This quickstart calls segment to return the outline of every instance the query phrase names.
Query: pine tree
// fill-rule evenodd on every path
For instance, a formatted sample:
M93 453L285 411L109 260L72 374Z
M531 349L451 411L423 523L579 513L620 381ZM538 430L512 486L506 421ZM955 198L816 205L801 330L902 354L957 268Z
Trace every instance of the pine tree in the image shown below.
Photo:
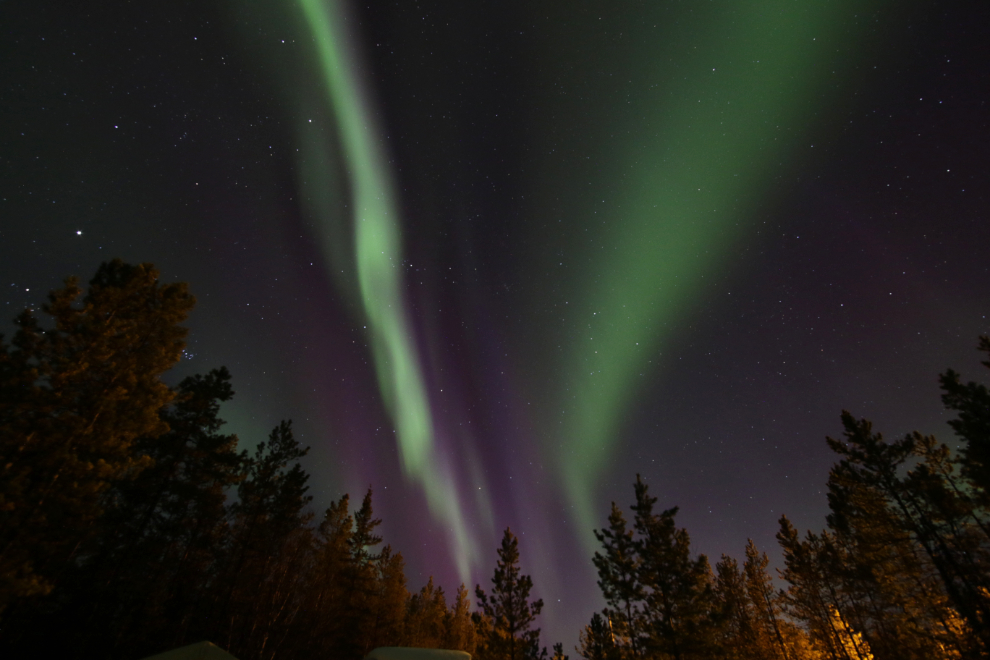
M482 654L483 660L535 660L540 657L539 640L540 628L531 628L543 607L542 599L530 602L529 595L533 585L529 575L520 575L518 541L509 528L506 528L498 554L498 560L492 580L492 592L490 596L477 584L476 591L479 606L484 616L491 621L491 629L485 640Z
M987 558L987 537L981 522L968 501L953 484L948 448L931 438L915 433L897 441L886 442L880 433L873 433L870 421L854 419L848 412L843 412L844 442L828 438L829 446L842 457L833 470L834 480L873 489L887 501L898 526L919 550L923 561L934 569L949 600L984 646L990 649L990 601L985 594L990 592L990 581L983 567Z
M690 557L690 539L686 530L675 526L676 507L656 514L652 511L657 499L649 496L647 486L638 474L635 486L636 502L632 508L635 514L634 528L638 536L636 548L640 558L637 578L645 592L643 611L643 646L648 654L667 654L676 660L711 655L714 641L712 573L706 557L700 554L695 560Z
M220 404L233 398L229 371L224 368L186 378L178 385L174 402L160 413L169 426L169 432L155 438L139 438L134 448L155 462L135 479L118 482L108 492L100 536L88 559L81 563L77 583L71 586L80 602L73 606L90 613L80 621L87 637L105 646L98 632L102 624L121 647L154 649L177 644L190 622L190 612L198 608L200 595L227 535L225 491L243 478L244 455L236 453L237 437L220 433L224 421L218 417Z
M786 516L781 516L777 538L783 551L785 566L780 576L789 583L784 599L785 605L792 616L806 625L813 639L832 660L850 660L841 653L841 644L836 643L838 632L834 629L830 611L837 608L833 596L835 592L834 585L829 583L829 575L823 569L820 559L820 538L809 532L805 541L800 539L797 531Z
M50 592L53 580L80 546L92 538L106 489L117 480L132 478L151 464L151 460L132 451L136 438L159 436L169 428L158 414L174 395L159 377L180 359L186 330L179 326L195 303L184 283L160 285L157 271L149 264L132 266L117 260L101 264L80 304L81 289L71 277L62 289L52 292L42 310L55 324L46 330L30 310L17 317L12 347L0 344L0 539L0 613L15 598Z
M745 551L746 560L744 566L746 592L754 614L754 622L757 635L756 643L762 650L761 655L766 658L777 658L787 660L789 656L783 633L782 610L772 579L767 572L769 557L764 553L760 553L752 539L748 539Z
M595 611L589 624L582 629L579 634L579 646L575 648L584 660L614 660L617 656L616 647L608 620L601 614Z
M724 554L715 567L715 581L713 587L713 598L715 605L715 615L717 626L717 644L727 659L740 660L765 656L765 646L758 637L754 607L747 595L745 579L739 570L737 560Z
M224 570L217 578L218 591L210 619L214 630L223 632L221 637L209 635L242 656L253 656L256 647L252 646L248 632L263 622L271 621L270 612L263 611L264 602L256 597L260 585L278 575L277 562L290 549L294 534L309 522L310 516L304 509L312 498L306 495L309 476L297 461L307 454L309 449L301 447L292 434L290 421L282 421L271 433L267 441L260 443L248 463L247 476L238 486L238 501L231 507L232 523L232 541L227 553Z
M373 649L380 646L396 646L401 642L407 603L410 595L406 587L406 580L404 572L404 560L400 553L393 553L390 546L386 545L374 559L375 579L370 601L370 616L363 641L362 655L365 655Z
M957 413L958 417L948 423L965 443L961 453L961 462L964 476L980 491L985 502L990 498L990 390L983 384L970 382L965 385L961 383L959 374L949 368L940 378L940 384L943 392L942 399L947 408ZM978 346L979 350L990 355L990 336L980 336ZM990 369L990 359L981 363Z
M349 513L350 498L345 495L327 509L313 536L313 545L308 561L308 568L297 582L295 601L299 603L296 615L286 633L287 644L280 646L279 658L328 656L353 660L358 660L376 646L406 645L407 635L416 624L407 617L413 599L407 591L402 556L387 546L377 553L373 550L382 540L374 531L381 521L374 517L370 488L357 512ZM445 635L444 625L447 619L442 593L431 585L427 599L431 607L440 599L441 635ZM463 617L470 621L466 601L460 605Z
M453 650L461 650L471 654L475 653L477 642L475 628L471 618L469 594L465 585L461 584L458 589L456 598L447 617L445 637L442 648Z
M842 612L868 640L877 658L920 659L941 655L940 649L967 645L947 623L948 598L941 584L939 573L887 497L877 488L857 480L844 470L833 470L829 479L829 503L831 511L827 519L845 559L835 572L853 607Z
M404 646L423 648L443 648L448 614L444 593L442 587L434 587L432 575L425 586L417 593L410 597L407 609L404 642Z
M382 538L376 535L374 530L381 524L381 520L373 517L372 500L372 491L370 486L363 499L361 508L354 515L354 531L349 542L354 560L360 563L365 563L375 560L375 556L368 550L382 542Z
M347 657L341 651L339 641L347 627L352 624L347 617L352 610L346 587L359 587L359 581L350 550L354 519L349 514L349 496L345 494L327 509L316 531L316 545L311 576L304 598L303 616L298 622L297 638L309 640L301 651L312 652L323 649L340 657Z
M373 572L370 566L358 563L352 551L354 519L349 512L349 496L345 494L328 508L316 530L312 566L300 598L303 604L290 635L294 642L296 653L303 657L319 654L342 658L360 658L359 638L367 613L367 599L372 590Z
M594 530L595 537L602 545L603 553L596 552L593 561L599 576L598 583L607 605L604 615L610 629L610 635L615 647L612 652L626 658L636 657L641 651L642 610L645 594L639 575L641 560L632 530L628 529L624 515L616 504L612 501L608 529Z
M604 613L609 621L616 652L623 658L669 656L677 659L706 656L716 651L718 614L713 590L714 578L706 556L691 559L689 535L675 525L677 507L657 513L652 510L657 500L649 495L647 486L638 474L634 485L635 499L633 528L629 529L621 512L614 503L609 517L609 528L595 532L605 552L595 554L594 562L599 573L599 584L608 606Z

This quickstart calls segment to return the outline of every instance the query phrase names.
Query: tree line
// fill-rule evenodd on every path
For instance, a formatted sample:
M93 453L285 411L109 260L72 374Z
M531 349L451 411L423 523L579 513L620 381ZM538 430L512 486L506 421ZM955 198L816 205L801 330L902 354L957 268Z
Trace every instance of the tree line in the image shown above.
M241 658L322 657L356 658L381 645L437 646L474 652L478 644L467 591L462 585L449 605L444 591L430 582L417 593L408 593L402 556L380 542L370 489L357 507L344 495L317 518L309 509L308 476L298 461L308 452L293 437L291 422L281 422L252 453L238 449L238 437L222 433L221 404L233 396L230 373L224 368L189 377L170 389L160 377L181 359L186 331L180 325L195 303L184 284L162 284L151 265L102 264L85 293L74 279L50 294L41 315L29 310L17 317L11 343L0 342L0 655L59 651L69 657L136 658L208 638Z
M843 437L826 441L839 458L829 473L827 529L801 535L784 515L777 536L784 559L780 589L766 569L770 560L749 540L743 563L723 555L713 569L705 555L692 556L688 532L675 526L676 507L658 512L646 484L637 476L630 522L613 502L606 528L594 532L603 549L593 557L606 607L582 630L580 654L589 660L726 658L744 660L854 660L971 659L988 657L990 640L990 389L977 382L963 383L959 374L950 369L940 376L943 403L955 417L949 423L959 439L958 451L920 432L887 442L867 420L842 412ZM990 355L990 337L979 339L979 350Z
M196 301L183 283L162 284L154 267L114 261L102 264L85 292L73 278L51 294L39 314L29 309L17 317L11 342L0 341L0 655L58 653L84 658L137 658L208 638L243 659L330 657L356 660L379 645L463 650L485 660L568 660L561 644L540 647L540 600L531 601L532 579L521 573L517 538L505 529L489 592L476 585L474 611L465 585L449 600L432 579L417 592L409 592L402 557L378 535L370 488L358 506L345 495L317 516L300 461L308 451L293 436L291 422L282 421L252 453L238 448L238 437L223 433L220 406L234 395L229 372L222 367L167 387L161 377L181 359L186 331L181 325ZM990 520L990 390L949 370L940 377L944 405L953 412L958 451L919 433L888 442L865 421L843 412L844 436L827 442L839 457L829 476L827 529L802 536L784 516L777 536L785 561L776 581L768 571L769 558L750 541L742 563L725 555L714 566L691 550L688 532L676 525L677 507L659 511L646 483L637 476L630 518L613 502L594 560L605 605L581 632L577 652L587 660L721 659L848 660L985 657L990 646ZM990 354L990 340L983 336L978 347Z

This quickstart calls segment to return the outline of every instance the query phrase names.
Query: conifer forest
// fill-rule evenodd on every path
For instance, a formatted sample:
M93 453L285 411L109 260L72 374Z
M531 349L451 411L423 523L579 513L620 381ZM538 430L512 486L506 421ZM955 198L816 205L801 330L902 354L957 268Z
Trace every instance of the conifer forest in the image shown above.
M990 659L990 0L883 0L210 0L71 2L0 2L0 659L169 660L206 650L240 660L960 660Z
M182 324L196 301L184 283L161 283L153 266L105 262L85 288L70 277L40 310L26 310L15 319L15 331L0 347L0 655L134 659L207 638L243 660L330 658L357 660L376 646L402 646L464 650L480 660L644 659L841 660L976 659L990 651L990 389L948 368L940 377L942 400L956 435L950 443L918 433L886 440L867 420L842 412L843 436L826 440L836 457L827 482L829 510L826 529L801 531L782 515L777 536L784 563L774 571L765 552L750 541L738 557L708 558L692 550L688 531L677 526L677 507L651 496L648 484L634 475L628 506L615 502L595 535L600 547L593 557L604 606L580 632L576 649L540 637L541 600L531 598L532 583L514 533L506 528L489 585L409 585L401 552L379 535L372 490L341 498L324 511L313 511L301 446L286 419L250 452L225 431L220 406L235 395L231 375L223 366L167 386L162 378L179 360L187 333ZM990 368L990 338L980 337L978 347Z

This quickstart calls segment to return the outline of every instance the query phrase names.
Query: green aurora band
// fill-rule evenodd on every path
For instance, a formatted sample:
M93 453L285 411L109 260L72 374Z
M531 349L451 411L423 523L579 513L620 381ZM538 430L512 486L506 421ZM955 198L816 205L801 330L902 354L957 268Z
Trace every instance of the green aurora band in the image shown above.
M399 219L390 172L371 119L374 115L357 82L356 67L348 58L341 9L335 1L299 0L306 21L311 31L326 85L327 97L337 124L344 158L350 167L350 182L354 213L353 220L354 244L360 299L371 333L372 353L381 395L395 424L403 471L423 488L432 514L448 527L454 556L461 579L469 583L471 566L477 559L476 543L468 533L453 476L434 445L434 431L429 402L401 290L401 241Z
M697 301L712 293L708 284L732 262L732 249L754 232L758 208L772 193L785 168L809 156L809 137L825 123L832 102L882 2L854 3L847 0L818 3L772 0L760 3L707 3L686 8L672 21L667 2L640 8L642 21L628 28L626 56L610 66L637 79L643 89L628 98L595 90L606 99L598 123L605 128L585 145L601 164L595 189L609 190L608 226L587 256L585 275L564 285L581 318L578 335L566 344L557 397L544 403L564 416L550 421L548 450L573 513L574 532L593 550L592 528L600 527L595 492L608 468L646 370L655 375L659 357L672 347ZM478 556L449 467L436 448L429 401L401 290L401 236L390 173L346 44L341 6L335 1L298 0L315 45L349 174L359 298L371 330L373 358L383 401L395 421L403 470L424 489L432 514L448 527L460 576L467 581ZM559 199L574 181L544 169L533 198L544 200L539 214L553 207L587 227L601 226L602 215L591 215L589 203L601 202L601 193L566 195L562 210ZM564 59L574 35L561 27L561 43L545 40L545 58ZM564 102L555 112L543 109L541 115L578 126L584 121ZM567 66L573 87L587 86L580 67ZM584 29L602 29L597 21L587 19Z
M708 283L733 260L732 249L755 228L757 206L773 191L775 177L810 153L812 129L820 128L834 91L866 32L863 26L874 20L878 3L827 2L813 3L776 0L770 2L698 4L674 20L657 5L643 14L639 28L623 24L640 49L612 69L638 81L657 81L638 96L613 95L605 112L607 141L595 146L602 162L600 188L609 191L609 229L584 262L593 264L571 292L583 321L577 323L579 334L567 344L555 409L565 414L548 436L558 441L550 448L580 537L591 552L596 546L590 530L601 526L595 490L609 466L617 439L636 399L644 371L655 374L658 359L684 329L698 299L711 294ZM603 201L582 197L561 211L563 216L581 218L584 226L601 225L602 206L593 217L588 204ZM558 206L559 183L544 184L545 206ZM579 90L578 78L566 81Z

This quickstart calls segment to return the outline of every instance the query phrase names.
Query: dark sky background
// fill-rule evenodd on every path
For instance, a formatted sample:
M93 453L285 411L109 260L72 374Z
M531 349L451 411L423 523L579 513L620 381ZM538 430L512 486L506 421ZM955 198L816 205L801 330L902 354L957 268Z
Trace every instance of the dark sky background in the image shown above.
M461 580L488 585L501 532L508 525L520 536L522 563L544 600L543 643L576 644L578 630L602 604L595 582L591 528L603 526L610 501L629 505L636 473L641 473L662 507L677 506L697 552L740 557L749 536L776 561L777 519L785 512L799 528L822 528L830 453L823 438L838 435L841 409L869 418L890 437L918 429L950 440L936 379L950 365L968 378L981 377L975 340L989 331L990 3L979 2L787 2L375 2L352 6L337 24L365 108L363 120L386 160L378 173L394 183L402 256L390 265L403 300L386 311L400 318L420 376L415 388L392 398L426 401L434 443L420 474L406 473L391 404L375 368L375 300L360 295L354 246L353 167L345 148L338 100L355 91L332 87L318 63L314 26L294 2L249 2L0 3L0 303L5 323L72 274L88 279L103 259L153 262L166 280L187 280L197 298L186 357L170 378L228 365L238 395L223 411L231 429L250 447L283 418L292 418L300 441L313 447L307 462L316 507L372 485L386 540L405 555L411 590L433 574L451 595ZM451 498L460 520L427 503L430 488Z

